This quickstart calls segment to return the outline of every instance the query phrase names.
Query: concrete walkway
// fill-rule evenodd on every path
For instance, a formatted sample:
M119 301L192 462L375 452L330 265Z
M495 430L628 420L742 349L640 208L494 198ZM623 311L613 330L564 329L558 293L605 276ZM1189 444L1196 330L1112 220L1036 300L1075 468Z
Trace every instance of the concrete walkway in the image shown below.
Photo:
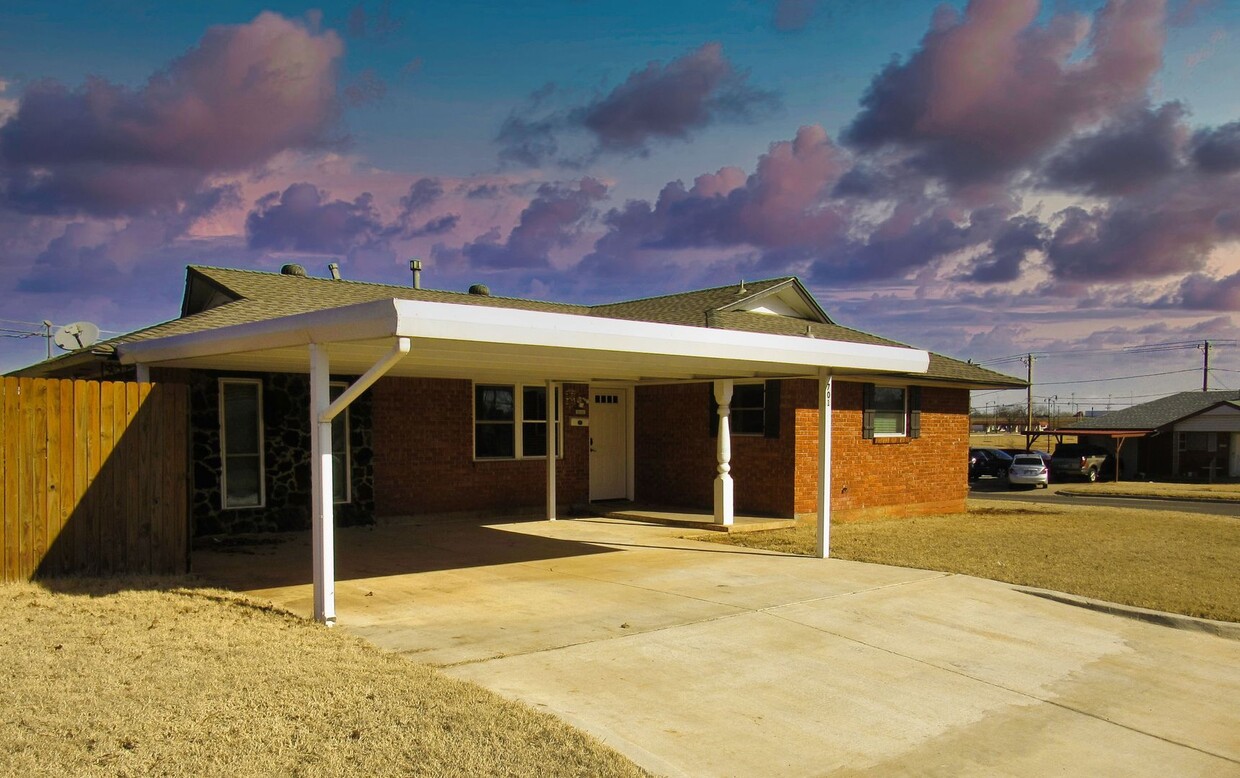
M844 775L1009 775L1240 776L1240 641L1159 626L1049 600L1008 585L962 576L847 562L783 556L680 539L685 530L602 519L572 521L384 527L338 531L338 609L340 626L381 646L563 717L659 774L695 776ZM208 579L308 615L311 609L309 536L294 535L287 542L195 553L195 570Z

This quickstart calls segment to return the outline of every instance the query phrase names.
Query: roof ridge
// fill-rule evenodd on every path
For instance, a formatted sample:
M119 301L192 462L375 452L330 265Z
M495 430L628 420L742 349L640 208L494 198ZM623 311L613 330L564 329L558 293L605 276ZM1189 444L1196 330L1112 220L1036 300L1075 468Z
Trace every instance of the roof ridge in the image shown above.
M598 304L586 307L599 308L637 303L669 298L679 297L717 291L739 285L735 283L730 283L717 286L675 293L671 293ZM760 284L772 282L784 282L796 279L796 276L781 276L749 281L750 284ZM741 286L745 283L742 279Z
M575 303L498 295L473 295L468 292L426 288L417 288L400 284L394 284L359 280L326 278L314 276L288 276L278 272L259 270L248 268L230 268L201 265L187 265L198 271L223 271L229 273L251 274L264 277L296 278L300 281L310 281L334 284L343 283L358 286L380 287L408 291L418 291L472 298L484 297L494 299L519 301L578 308L590 308L591 306Z

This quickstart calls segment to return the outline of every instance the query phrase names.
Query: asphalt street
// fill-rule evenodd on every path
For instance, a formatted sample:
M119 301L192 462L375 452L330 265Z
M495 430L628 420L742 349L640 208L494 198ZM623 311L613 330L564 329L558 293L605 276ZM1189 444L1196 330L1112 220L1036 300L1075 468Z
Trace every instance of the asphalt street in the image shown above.
M970 484L970 497L980 499L1008 500L1018 502L1031 502L1045 504L1117 507L1152 510L1167 510L1226 516L1240 518L1240 502L1217 502L1186 500L1144 499L1121 497L1067 495L1058 493L1059 485L1053 484L1047 489L1010 489L1006 480L984 478Z

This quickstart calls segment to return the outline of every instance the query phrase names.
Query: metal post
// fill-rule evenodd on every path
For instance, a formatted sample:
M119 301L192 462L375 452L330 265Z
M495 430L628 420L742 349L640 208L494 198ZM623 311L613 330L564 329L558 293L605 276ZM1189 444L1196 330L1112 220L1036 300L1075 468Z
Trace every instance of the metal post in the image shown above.
M1027 420L1025 433L1027 450L1031 448L1031 439L1030 437L1033 425L1033 365L1035 360L1034 356L1030 353L1025 360L1028 369L1027 376Z
M547 453L546 486L547 497L546 512L547 521L556 521L556 484L555 419L557 411L557 405L555 399L555 383L547 379L546 384L546 449Z
M310 343L310 411L311 433L313 595L314 618L331 627L335 621L334 580L334 535L332 441L331 420L323 420L330 405L330 366L326 347Z
M818 429L819 451L818 463L817 526L817 556L824 559L829 557L830 539L830 521L832 486L831 452L832 448L832 390L833 378L829 371L822 371L818 379L818 396L819 418Z
M717 476L714 483L714 522L723 525L732 525L734 521L734 486L730 471L731 446L730 441L730 404L733 393L733 381L729 379L715 380L713 390L718 409L719 421L717 440Z

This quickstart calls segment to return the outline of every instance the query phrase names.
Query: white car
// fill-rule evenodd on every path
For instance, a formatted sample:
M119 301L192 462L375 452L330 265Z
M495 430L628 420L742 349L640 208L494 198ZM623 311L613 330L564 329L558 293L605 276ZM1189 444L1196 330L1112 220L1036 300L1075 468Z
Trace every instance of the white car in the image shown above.
M1049 472L1047 464L1041 456L1035 453L1015 454L1008 472L1008 480L1010 485L1029 485L1037 487L1047 488L1049 481Z

